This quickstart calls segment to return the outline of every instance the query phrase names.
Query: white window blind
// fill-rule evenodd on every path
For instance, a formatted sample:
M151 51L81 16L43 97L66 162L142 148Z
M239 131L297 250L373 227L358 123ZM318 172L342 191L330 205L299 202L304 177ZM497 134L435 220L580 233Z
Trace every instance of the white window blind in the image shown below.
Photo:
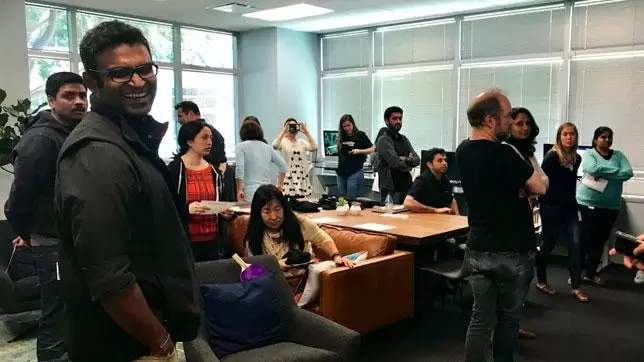
M473 18L476 20L465 20L462 24L462 35L461 52L462 59L469 59L530 54L561 52L564 50L564 41L566 13L564 8L558 8L547 10L486 18Z
M430 23L422 24L409 28L393 28L390 30L381 30L374 33L375 39L375 65L380 66L454 60L458 34L456 22L443 23Z
M377 132L384 125L383 114L385 109L390 106L400 106L403 110L403 126L401 132L408 137L414 148L420 154L421 150L437 147L453 149L453 136L455 121L455 99L454 85L455 71L450 69L397 74L379 74L374 76L375 90L374 130Z
M613 2L582 6L576 6L573 11L573 20L572 49L589 49L613 46L623 46L644 44L644 0Z
M623 151L629 159L634 169L638 171L644 171L644 121L641 116L644 112L644 58L640 58L601 60L592 60L576 61L572 62L571 75L570 120L577 124L580 134L580 144L587 145L591 144L594 131L598 126L610 126L614 132L614 148Z
M339 122L342 115L347 114L351 114L360 130L364 131L367 135L371 136L371 86L370 77L366 74L362 75L326 77L322 78L322 104L323 130L338 130Z
M322 55L323 69L328 70L354 68L365 67L369 66L372 53L372 44L371 35L367 32L361 32L342 36L331 36L322 38Z
M561 63L554 63L550 64L541 64L461 69L460 91L459 130L458 139L459 143L468 137L471 131L467 115L467 109L472 99L483 91L490 88L499 88L508 96L513 107L525 107L532 113L540 130L540 134L537 139L536 156L540 160L542 156L542 142L546 141L550 142L554 139L560 119L563 99L560 94L562 75Z

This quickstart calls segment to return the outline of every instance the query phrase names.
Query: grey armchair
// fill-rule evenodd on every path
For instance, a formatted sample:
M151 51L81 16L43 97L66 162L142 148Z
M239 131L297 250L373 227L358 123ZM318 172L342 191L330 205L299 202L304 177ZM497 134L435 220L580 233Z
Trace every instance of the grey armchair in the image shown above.
M297 307L294 301L291 289L284 278L276 259L270 256L257 256L245 258L248 263L262 265L268 270L275 273L278 286L283 315L285 319L287 334L286 341L263 347L240 352L223 358L223 362L244 361L280 362L289 361L353 361L357 359L360 341L360 337L358 333L329 320ZM196 268L197 281L201 284L216 283L230 283L239 281L240 268L233 260L221 260L201 263L197 263ZM199 336L194 341L183 343L187 362L215 362L219 360L212 351L208 342L208 333L203 315Z

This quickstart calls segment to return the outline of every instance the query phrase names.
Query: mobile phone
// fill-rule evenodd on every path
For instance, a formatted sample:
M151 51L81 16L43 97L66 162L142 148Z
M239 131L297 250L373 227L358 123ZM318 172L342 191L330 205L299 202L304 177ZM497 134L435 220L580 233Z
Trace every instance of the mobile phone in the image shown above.
M616 251L627 256L639 259L640 260L644 260L644 254L636 255L633 253L634 249L641 245L642 241L638 240L635 236L619 231L616 231L615 248Z

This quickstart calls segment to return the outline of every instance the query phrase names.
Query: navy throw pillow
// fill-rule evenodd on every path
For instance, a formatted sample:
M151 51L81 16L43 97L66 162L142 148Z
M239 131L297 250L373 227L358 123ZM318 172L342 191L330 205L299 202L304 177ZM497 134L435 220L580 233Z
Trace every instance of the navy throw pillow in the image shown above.
M205 284L200 287L204 303L204 311L209 333L209 343L215 354L220 358L242 351L276 343L283 341L285 329L281 309L281 303L278 297L277 285L273 273L268 273L267 275L247 281L227 284Z

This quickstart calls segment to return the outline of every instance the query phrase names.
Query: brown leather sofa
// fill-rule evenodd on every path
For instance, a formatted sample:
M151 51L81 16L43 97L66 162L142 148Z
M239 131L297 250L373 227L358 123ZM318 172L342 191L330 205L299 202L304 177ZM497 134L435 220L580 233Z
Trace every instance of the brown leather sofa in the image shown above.
M369 258L353 268L339 267L321 273L319 304L309 309L322 316L362 334L373 331L412 316L414 307L414 253L395 250L396 239L393 237L375 233L353 231L348 229L326 226L321 227L330 235L343 255L366 250ZM245 256L244 238L249 220L248 215L241 215L231 221L228 227L228 238L236 253ZM324 260L330 257L320 250L316 250L316 256Z

